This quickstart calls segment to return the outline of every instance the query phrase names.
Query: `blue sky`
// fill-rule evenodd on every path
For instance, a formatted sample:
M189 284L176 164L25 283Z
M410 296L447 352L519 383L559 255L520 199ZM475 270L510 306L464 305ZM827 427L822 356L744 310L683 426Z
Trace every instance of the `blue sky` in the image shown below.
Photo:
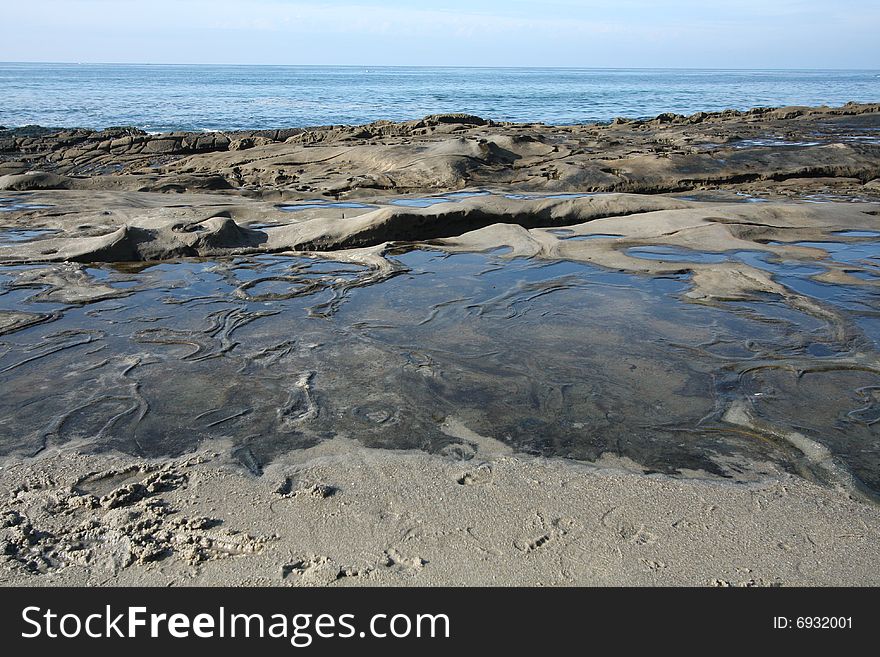
M537 3L520 0L455 0L447 2L404 2L397 0L326 0L322 2L291 0L37 0L24 2L1 1L0 61L289 64L630 67L760 68L880 68L880 3L876 0L679 0L652 2L648 0L545 0Z

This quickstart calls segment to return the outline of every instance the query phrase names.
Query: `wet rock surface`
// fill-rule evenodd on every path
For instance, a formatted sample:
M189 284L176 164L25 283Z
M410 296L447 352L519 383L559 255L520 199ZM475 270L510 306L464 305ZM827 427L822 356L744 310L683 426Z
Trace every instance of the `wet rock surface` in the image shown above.
M369 447L422 450L468 460L471 444L444 430L446 417L464 415L473 429L523 453L595 461L608 452L631 459L646 471L750 480L762 478L767 462L869 500L877 494L880 459L876 446L880 329L876 323L878 239L825 235L826 242L748 243L729 250L727 224L678 225L677 235L720 226L718 252L671 246L663 239L621 237L575 240L597 229L588 221L562 235L517 227L514 241L502 224L429 246L178 261L128 267L40 264L4 268L3 312L41 308L54 313L29 328L11 326L3 338L0 371L6 391L0 451L30 457L71 443L90 452L117 450L140 457L179 456L216 440L232 440L231 457L257 477L279 456L343 435ZM621 235L640 226L639 215L614 218L614 234ZM148 482L116 491L123 501L146 497ZM654 236L667 235L670 229L649 212ZM753 235L776 235L780 228L753 225ZM91 281L97 293L92 298L77 292ZM785 230L817 235L818 227ZM817 444L828 454L814 457Z

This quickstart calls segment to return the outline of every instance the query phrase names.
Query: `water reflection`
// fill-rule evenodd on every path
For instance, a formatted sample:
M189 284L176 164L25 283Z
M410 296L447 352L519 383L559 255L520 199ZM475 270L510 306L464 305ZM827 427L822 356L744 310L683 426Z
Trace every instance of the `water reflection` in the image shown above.
M773 296L715 306L686 303L679 296L689 288L688 276L641 277L573 262L502 258L502 254L450 254L428 250L401 250L389 268L301 256L272 255L215 261L182 261L120 269L89 267L86 274L120 295L81 305L38 302L39 287L16 285L22 268L0 268L0 313L57 313L53 318L0 337L0 376L5 394L0 399L0 452L32 454L50 446L76 440L83 448L155 456L181 454L211 440L232 439L240 462L256 473L279 454L343 434L372 447L420 449L465 459L474 452L467 444L440 431L442 420L454 415L473 430L505 442L526 453L594 460L607 453L628 457L647 470L752 479L773 465L809 476L809 465L787 445L723 421L724 410L735 400L746 400L762 420L798 430L827 445L867 486L880 490L880 380L864 354L877 330L878 297L871 291L811 279L824 265L776 262L763 253L705 254L698 257L741 258L766 267L790 289L836 308L850 328L841 334L821 316ZM641 257L681 257L689 253L648 246L630 252ZM845 246L828 257L856 258Z

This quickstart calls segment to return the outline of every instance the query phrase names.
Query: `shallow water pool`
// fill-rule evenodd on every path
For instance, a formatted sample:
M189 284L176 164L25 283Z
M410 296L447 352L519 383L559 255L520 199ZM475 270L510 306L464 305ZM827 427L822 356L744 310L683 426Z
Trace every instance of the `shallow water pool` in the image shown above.
M169 262L135 268L87 267L81 272L111 290L110 296L88 304L38 301L43 288L16 282L33 268L0 267L0 312L51 313L50 320L0 335L0 417L0 452L30 454L73 441L86 450L118 450L144 456L179 455L211 441L231 441L237 459L255 474L280 454L342 435L372 447L426 450L447 458L473 459L475 446L442 431L449 416L524 453L592 461L608 454L627 458L646 471L750 479L777 467L810 476L810 465L788 445L723 422L723 411L734 401L745 401L763 421L798 430L827 445L865 485L880 490L878 371L853 363L854 354L874 353L868 324L877 324L878 299L860 292L861 307L847 307L845 286L832 286L843 301L828 303L845 326L774 297L710 306L687 303L680 297L689 287L688 275L649 277L610 271L580 263L401 249L390 272L327 259L275 255L221 260ZM784 274L802 286L801 293L826 304L825 293L813 296L804 271Z

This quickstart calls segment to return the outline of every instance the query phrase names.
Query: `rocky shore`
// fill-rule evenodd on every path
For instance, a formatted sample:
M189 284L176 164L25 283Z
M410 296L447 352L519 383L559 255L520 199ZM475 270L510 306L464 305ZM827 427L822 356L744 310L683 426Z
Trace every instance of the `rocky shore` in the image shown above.
M666 193L710 189L761 192L785 197L797 192L878 194L877 121L880 105L852 103L839 108L794 107L680 115L664 114L650 120L617 119L609 125L551 126L540 124L503 124L468 115L439 115L402 123L379 122L368 125L226 133L183 133L149 134L134 128L110 128L102 131L32 127L0 130L0 190L69 189L145 191L176 191L227 190L249 196L282 200L319 196L339 199L381 193L403 194L447 191L473 186L502 185L512 190L536 192L599 192Z
M835 107L764 108L574 126L498 123L465 114L436 115L409 122L245 132L148 134L138 129L0 128L0 374L7 397L0 425L0 583L8 585L874 585L878 584L880 357L874 344L879 280L876 253L864 244L880 237L880 103ZM437 279L447 295L411 319L405 297L376 297L340 329L325 322L359 290L378 289L409 271L397 256L414 250L448 259L467 254L491 259L470 280L528 262L475 301L461 280ZM521 331L571 354L557 360L498 362L497 335L476 329L519 322L537 300L557 291L597 295L573 324L552 324L567 309L547 304ZM624 277L585 283L580 269L546 281L534 272L561 262ZM613 397L634 391L637 405L615 413ZM640 444L628 445L629 413L638 413ZM537 377L553 361L564 375L562 383ZM603 284L636 291L603 302ZM663 441L673 441L680 463L662 461ZM455 339L480 346L473 356L456 354ZM551 424L574 405L582 421ZM728 439L698 457L700 440ZM327 293L320 306L284 306ZM577 352L566 331L588 331ZM502 403L491 394L513 380ZM594 370L567 361L589 356ZM562 432L541 442L543 426ZM512 430L498 425L521 412ZM591 430L615 437L590 442ZM430 351L416 336L439 340Z

